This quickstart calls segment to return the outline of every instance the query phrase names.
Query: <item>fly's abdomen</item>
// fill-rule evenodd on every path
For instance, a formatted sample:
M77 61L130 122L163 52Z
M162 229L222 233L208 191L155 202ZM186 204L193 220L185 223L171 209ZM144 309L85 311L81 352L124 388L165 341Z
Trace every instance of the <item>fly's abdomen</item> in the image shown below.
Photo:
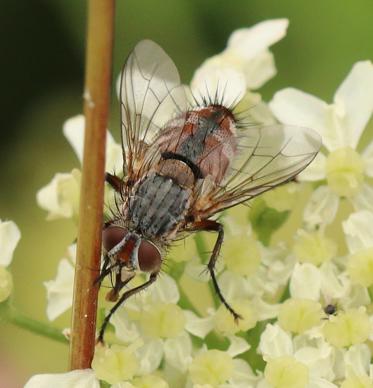
M163 176L153 172L140 182L134 194L129 203L128 214L129 218L133 224L133 229L145 236L150 237L160 237L167 234L176 228L179 223L184 219L184 214L188 207L188 200L190 196L190 190L182 187L169 177Z
M231 162L236 153L235 118L229 109L222 106L214 105L201 108L197 108L188 112L184 122L180 119L171 121L158 140L158 146L164 157L178 159L183 161L193 168L193 171L196 178L204 178L208 176L215 182L218 183L222 181Z

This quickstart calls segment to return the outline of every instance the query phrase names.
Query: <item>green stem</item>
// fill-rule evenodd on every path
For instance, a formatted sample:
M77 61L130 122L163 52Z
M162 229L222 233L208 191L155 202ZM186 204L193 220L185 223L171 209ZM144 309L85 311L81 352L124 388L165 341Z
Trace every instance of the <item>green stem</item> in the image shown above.
M31 332L54 340L66 344L69 342L66 337L62 334L62 330L56 328L52 326L47 323L41 322L31 318L23 314L13 307L6 303L1 309L1 316L7 321L23 329L27 330Z

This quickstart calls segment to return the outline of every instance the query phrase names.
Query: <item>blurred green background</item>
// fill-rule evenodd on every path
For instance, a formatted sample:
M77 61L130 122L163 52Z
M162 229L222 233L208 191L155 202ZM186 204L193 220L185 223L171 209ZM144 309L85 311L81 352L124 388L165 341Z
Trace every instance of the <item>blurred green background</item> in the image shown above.
M1 78L0 153L0 218L14 220L21 229L22 237L11 267L15 283L14 303L25 313L34 318L46 321L46 299L43 281L54 278L59 260L76 235L75 225L69 220L45 222L46 213L37 207L35 199L36 191L50 181L55 172L68 172L79 163L62 135L62 124L68 118L81 112L85 46L86 14L86 2L77 0L21 0L17 2L2 0L0 15ZM230 33L235 29L249 26L266 19L287 17L290 23L287 37L273 47L279 74L260 91L268 101L276 90L289 86L297 87L330 102L337 87L347 74L355 61L373 58L373 0L342 1L338 0L295 1L291 0L237 0L233 1L207 0L178 0L157 2L148 0L118 0L117 4L114 61L114 81L130 49L141 39L149 38L159 43L175 61L185 82L189 81L194 71L204 59L222 50ZM0 330L0 360L7 359L14 367L21 384L34 373L65 371L67 364L68 347L1 323ZM113 92L111 121L110 128L118 140L119 134L116 96ZM69 326L69 315L65 314L54 323L61 328Z

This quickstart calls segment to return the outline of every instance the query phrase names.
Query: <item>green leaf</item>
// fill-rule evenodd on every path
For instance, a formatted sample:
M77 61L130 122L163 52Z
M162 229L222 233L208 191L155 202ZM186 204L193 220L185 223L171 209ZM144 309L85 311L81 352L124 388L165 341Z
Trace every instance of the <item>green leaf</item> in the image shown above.
M253 228L256 233L258 238L264 245L268 246L273 233L281 227L288 218L290 211L284 211L280 212L275 209L268 207L263 199L259 198L254 202L251 210L249 214L249 219Z

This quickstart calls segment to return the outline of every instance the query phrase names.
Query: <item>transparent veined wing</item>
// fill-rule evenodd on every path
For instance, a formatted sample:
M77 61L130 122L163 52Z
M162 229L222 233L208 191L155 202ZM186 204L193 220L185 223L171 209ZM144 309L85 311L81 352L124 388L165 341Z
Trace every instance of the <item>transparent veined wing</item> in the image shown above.
M148 155L147 151L160 130L167 122L175 116L181 116L187 109L187 101L184 89L181 85L178 71L174 63L161 47L149 40L143 40L137 44L129 56L123 68L120 85L121 116L123 157L124 161L124 172L131 180L138 170L153 159L155 155Z
M321 146L321 139L318 133L310 129L294 126L276 124L268 126L257 126L238 130L237 141L237 152L224 179L218 187L211 185L206 185L206 189L202 196L200 213L209 216L240 203L247 201L262 193L291 180L310 164L316 156Z

